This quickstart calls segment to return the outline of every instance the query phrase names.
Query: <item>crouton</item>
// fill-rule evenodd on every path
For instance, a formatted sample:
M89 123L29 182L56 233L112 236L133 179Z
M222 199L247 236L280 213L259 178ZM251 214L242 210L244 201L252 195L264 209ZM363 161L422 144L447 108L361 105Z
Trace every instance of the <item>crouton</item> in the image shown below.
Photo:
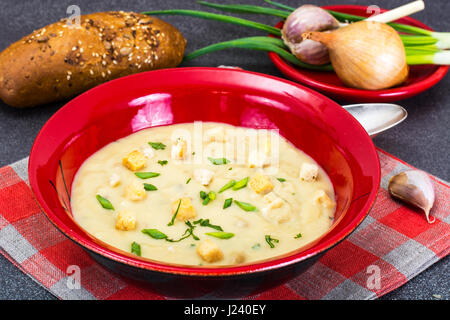
M262 168L267 166L270 165L270 157L264 152L262 152L257 150L253 150L249 152L248 160L248 164L247 162L249 168Z
M116 173L114 173L110 176L109 181L109 185L112 187L117 187L121 182L120 176Z
M173 160L182 160L186 158L187 154L187 142L186 140L182 138L178 138L174 143L172 146L171 155Z
M150 147L146 147L142 149L142 153L145 154L143 155L149 159L153 158L155 154L154 150L152 150L154 149Z
M308 163L303 163L300 170L300 175L299 175L301 180L309 182L315 181L317 179L319 168L317 165Z
M147 163L147 159L142 153L137 150L134 150L125 157L123 158L122 162L125 167L132 171L136 171L141 169L145 167Z
M180 221L183 221L191 219L196 217L198 215L197 214L193 205L192 202L191 198L185 197L172 202L172 216L176 211L179 205L180 205L177 213L176 219ZM181 199L181 204L180 202Z
M264 201L268 204L267 208L272 209L280 208L284 203L284 201L273 192L270 192L264 196Z
M330 198L324 190L320 190L316 192L314 196L314 201L315 201L321 205L326 208L331 208L335 206L335 202Z
M209 263L217 262L218 261L222 260L224 256L223 253L217 245L216 243L209 239L205 240L199 244L196 250L197 254L205 261Z
M128 211L120 211L117 216L116 221L115 227L116 229L124 231L133 230L136 228L136 219L133 214Z
M147 193L142 183L134 182L125 187L124 190L124 196L128 199L133 201L137 201L145 199L147 195Z
M232 252L229 257L229 259L231 264L241 264L245 262L246 260L246 256L244 252L240 251L238 252Z
M209 185L211 181L214 174L214 172L210 170L204 169L195 169L194 172L194 178L203 185Z
M271 181L269 177L261 174L257 173L250 179L249 184L250 188L254 190L256 193L261 194L266 194L271 191L273 190L274 186Z

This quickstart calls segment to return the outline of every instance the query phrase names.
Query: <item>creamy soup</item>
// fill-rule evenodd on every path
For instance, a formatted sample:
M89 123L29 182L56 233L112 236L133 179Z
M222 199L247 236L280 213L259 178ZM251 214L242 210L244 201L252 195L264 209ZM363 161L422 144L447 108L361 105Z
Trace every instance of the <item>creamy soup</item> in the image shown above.
M333 221L335 208L334 190L330 181L323 169L311 158L274 131L247 129L216 123L189 123L144 129L107 145L86 160L77 173L72 186L71 207L75 221L91 235L114 247L139 256L167 263L198 266L237 265L272 258L300 248L321 236L329 229Z

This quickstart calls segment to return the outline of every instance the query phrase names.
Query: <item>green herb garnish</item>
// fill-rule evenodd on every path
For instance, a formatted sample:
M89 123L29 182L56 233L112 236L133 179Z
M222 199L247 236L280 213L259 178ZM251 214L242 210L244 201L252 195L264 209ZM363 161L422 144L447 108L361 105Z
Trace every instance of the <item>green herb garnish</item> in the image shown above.
M160 173L150 172L135 172L135 175L140 178L143 179L147 179L156 177L160 175Z
M302 237L302 235L303 234L299 233L293 238L297 239Z
M276 246L272 243L275 242L273 243L277 243L280 241L277 239L275 239L270 236L271 235L266 235L265 238L266 241L272 249L273 248Z
M186 181L186 185L187 183L188 185L191 180L191 178L190 178Z
M135 242L134 241L131 245L131 253L133 253L137 255L137 256L141 256L141 248L140 244L139 244Z
M283 178L277 178L277 180L281 182L285 182L287 180Z
M224 201L223 209L225 209L231 206L233 199L231 198L229 198Z
M167 239L168 237L167 235L156 229L142 229L141 232L148 235L154 239L160 240L161 239Z
M228 189L232 188L236 183L236 181L234 180L232 180L230 181L221 188L218 192L219 193L221 193Z
M148 143L153 149L158 150L164 150L166 147L166 145L160 142L148 142Z
M211 236L221 239L229 239L233 237L235 235L232 233L220 231L216 232L214 232L206 233L204 234Z
M144 183L144 189L147 191L153 191L158 190L156 186L152 185L153 184Z
M167 163L168 165L168 161L166 160L158 160L158 163L162 166L166 165Z
M103 208L110 210L114 210L114 208L112 204L109 200L105 198L100 195L96 195L96 198Z
M200 219L198 220L193 222L194 224L198 224L203 227L209 227L215 229L219 231L223 231L223 230L220 226L216 225L210 224L209 219Z
M206 205L211 201L215 200L217 195L216 194L214 191L211 191L207 193L204 191L200 191L200 197L203 201L202 204L205 205Z
M195 228L189 221L185 221L185 223L188 227L188 229L186 229L184 233L180 239L176 240L167 239L167 241L172 242L178 242L191 236L195 240L200 240L193 232L193 231Z
M258 209L254 206L248 203L239 201L238 200L234 200L235 203L242 209L246 211L254 211Z
M178 213L181 203L182 200L180 199L176 210L172 217L171 221L168 224L168 226L172 226L174 223L176 217Z
M224 158L214 158L208 157L208 159L212 164L217 165L222 165L226 164L230 162L228 159Z
M251 247L251 248L255 250L260 248L262 246L258 243L254 245Z
M215 200L217 196L215 192L214 191L210 191L208 194L208 198L211 200Z
M233 187L232 186L232 190L234 190L235 191L243 188L246 187L249 179L248 177L245 178L235 183Z
M162 240L163 239L168 242L179 242L191 236L192 236L194 240L199 240L199 239L195 234L194 236L193 230L196 228L188 221L184 222L188 227L180 238L175 240L173 239L168 238L168 236L162 232L156 229L145 229L141 230L141 232L148 235L154 239L158 240Z

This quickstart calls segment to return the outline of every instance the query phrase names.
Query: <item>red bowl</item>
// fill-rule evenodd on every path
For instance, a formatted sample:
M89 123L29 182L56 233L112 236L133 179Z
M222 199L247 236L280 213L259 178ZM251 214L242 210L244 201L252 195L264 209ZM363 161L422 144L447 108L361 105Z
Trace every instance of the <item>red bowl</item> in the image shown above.
M238 296L261 290L292 278L311 264L323 253L349 235L367 215L376 197L380 181L380 170L378 156L372 141L360 124L338 104L311 90L291 82L273 77L246 71L215 68L179 68L142 73L118 79L99 86L75 98L53 115L39 133L32 148L29 160L29 181L36 199L50 221L66 236L85 249L98 261L108 267L127 276L149 281L154 289L171 296L191 297L213 291L216 296ZM113 248L90 236L72 218L69 204L72 181L82 163L92 154L107 144L144 128L197 121L221 122L246 127L276 129L297 147L311 156L326 170L333 184L337 201L336 219L330 231L314 243L289 254L260 262L228 267L195 267L163 263L146 259Z
M282 59L277 53L270 52L269 57L277 68L284 74L291 79L303 84L307 85L333 98L344 101L355 102L392 102L412 97L430 88L436 84L445 76L448 71L449 67L445 66L425 65L411 66L409 76L407 80L403 85L384 90L379 90L373 91L350 88L344 85L334 72L325 72L315 71L299 68ZM324 6L323 8L335 11L362 16L370 16L366 6L346 5L338 5L334 6ZM409 17L405 17L395 22L423 28L423 29L432 30L429 26ZM281 29L283 25L282 21L275 26ZM382 8L381 12L387 11Z

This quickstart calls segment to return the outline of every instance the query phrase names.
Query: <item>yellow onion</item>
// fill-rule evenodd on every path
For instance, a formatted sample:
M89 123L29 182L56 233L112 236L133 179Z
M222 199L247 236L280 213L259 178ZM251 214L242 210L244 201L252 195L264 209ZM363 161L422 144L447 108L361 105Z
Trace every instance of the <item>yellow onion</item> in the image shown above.
M308 31L318 31L333 30L339 28L339 22L330 14L325 10L319 7L312 5L303 5L292 12L287 18L283 26L282 33L282 38L284 42L289 48L292 53L300 60L306 63L317 65L321 65L329 63L330 61L328 50L324 45L318 42L310 40L305 40L302 38L302 34Z
M307 32L303 34L303 38L321 42L328 48L331 62L336 73L341 80L348 86L355 88L370 90L378 90L390 88L403 83L408 77L409 70L406 57L405 49L399 34L391 27L384 23L369 21L360 21L330 32Z

